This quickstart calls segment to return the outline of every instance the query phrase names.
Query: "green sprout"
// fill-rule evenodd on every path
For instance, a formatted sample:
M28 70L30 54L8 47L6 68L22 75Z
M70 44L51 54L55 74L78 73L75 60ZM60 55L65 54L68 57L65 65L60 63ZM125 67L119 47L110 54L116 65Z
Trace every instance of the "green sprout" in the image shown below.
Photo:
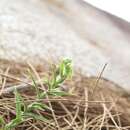
M72 66L72 61L69 59L65 59L63 60L62 60L60 64L56 66L55 67L52 72L51 78L50 79L48 78L47 80L47 78L44 80L44 84L46 84L48 88L48 95L59 96L67 95L67 93L63 91L60 90L60 85L64 83L64 81L71 78L72 76L72 71L73 73Z

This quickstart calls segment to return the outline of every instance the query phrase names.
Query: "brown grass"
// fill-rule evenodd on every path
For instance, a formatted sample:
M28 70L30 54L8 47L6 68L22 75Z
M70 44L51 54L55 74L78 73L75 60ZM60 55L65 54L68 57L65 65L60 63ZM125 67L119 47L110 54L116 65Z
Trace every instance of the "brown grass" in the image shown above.
M56 129L63 130L87 130L85 129L92 130L130 130L130 113L129 94L117 85L105 79L101 78L98 83L95 89L95 86L97 82L97 77L86 77L78 73L75 73L73 78L71 81L67 81L64 85L67 92L72 94L70 96L58 97L51 97L40 101L47 104L51 103L52 111L44 110L46 111L35 111L35 112L48 118L50 122L44 122L35 120L31 118L17 127L16 130L58 130ZM5 89L15 85L18 86L22 86L24 85L29 87L20 89L20 91L26 103L32 102L36 100L34 95L35 93L31 86L31 81L28 76L27 71L28 65L2 60L0 61L1 85L1 89L0 94L1 92L0 105L0 115L2 115L7 122L15 117L15 109L14 96L11 92L9 93L4 93ZM39 83L39 77L41 80L44 76L49 74L49 69L44 66L34 66L35 70L34 75ZM39 84L39 86L42 89L43 84Z

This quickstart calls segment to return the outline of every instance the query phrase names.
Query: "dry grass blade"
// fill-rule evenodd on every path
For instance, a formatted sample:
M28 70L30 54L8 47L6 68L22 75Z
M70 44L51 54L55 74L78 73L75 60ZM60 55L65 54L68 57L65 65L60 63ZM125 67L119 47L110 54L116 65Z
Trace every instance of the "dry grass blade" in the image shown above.
M0 97L2 95L4 88L6 84L6 77L4 77L3 80L3 84L2 84L0 92ZM8 67L5 72L5 75L7 75L9 71L9 67Z
M77 130L75 129L79 127L78 126L77 123L73 120L74 118L72 114L62 102L59 102L60 106L64 109L62 110L65 110L66 113L70 119L69 124L69 126L73 127L74 130ZM64 117L64 119L68 124L68 122ZM74 125L75 125L75 126L74 127Z
M107 113L105 110L106 105L103 103L102 102L103 111L103 115L100 127L99 126L100 130L102 130L102 128L104 124L104 123ZM101 93L102 100L103 99L104 101L104 98Z
M86 130L87 126L87 117L88 103L86 101L88 101L88 92L87 88L84 88L85 95L85 106L84 115L83 128L82 130Z
M1 76L15 80L29 85L33 85L29 83L20 79L15 77L11 75L0 73Z
M103 67L103 68L96 81L95 86L93 90L93 95L95 91L98 86L99 81L101 78L105 69L106 69L107 65L107 62Z

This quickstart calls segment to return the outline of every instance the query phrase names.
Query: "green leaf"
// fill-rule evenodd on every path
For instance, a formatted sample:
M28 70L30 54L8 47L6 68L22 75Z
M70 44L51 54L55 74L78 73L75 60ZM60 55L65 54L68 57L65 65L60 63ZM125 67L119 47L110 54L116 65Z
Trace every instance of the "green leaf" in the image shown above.
M50 91L49 90L49 94L55 96L65 96L70 95L66 92L62 91L58 89L54 89Z
M60 74L62 74L61 77L68 78L72 73L72 61L69 59L65 59L61 62L60 66L59 70L60 68Z
M24 121L23 116L22 118L23 112L22 110L23 102L22 98L16 89L15 90L15 96L16 110L16 118L12 120L7 124L5 126L5 130L9 130L15 127Z
M40 92L37 84L34 77L33 76L30 69L28 71L31 79L33 83L33 86L36 91L37 98L39 99L40 97Z
M28 111L36 110L40 110L49 109L50 111L50 108L46 105L42 103L34 102L32 104L28 105L27 110Z
M20 119L17 118L12 120L6 125L5 126L5 130L9 130L13 128L14 128L20 124L24 121L22 118Z
M0 117L0 128L1 126L0 130L4 130L5 122L3 117L1 115Z
M15 96L16 110L16 118L19 119L22 117L22 112L23 114L22 109L23 103L22 98L16 89L15 90Z
M69 59L63 59L59 65L60 66L55 66L54 70L53 70L51 79L49 80L50 79L46 79L46 82L45 82L50 92L53 88L54 89L59 88L60 87L60 83L61 84L67 79L71 78L72 76L72 61ZM64 95L63 92L59 91L61 92L57 92L58 95ZM56 90L53 94L55 95L56 94Z
M1 125L5 124L4 118L1 116L0 117L0 123Z
M44 117L40 115L30 112L28 112L24 113L24 115L25 119L27 117L28 118L32 118L36 120L38 120L49 123L47 118Z
M41 92L39 96L40 96L40 99L45 98L47 96L47 92Z
M65 69L65 65L62 61L60 65L59 66L59 70L61 78L63 76L64 76Z

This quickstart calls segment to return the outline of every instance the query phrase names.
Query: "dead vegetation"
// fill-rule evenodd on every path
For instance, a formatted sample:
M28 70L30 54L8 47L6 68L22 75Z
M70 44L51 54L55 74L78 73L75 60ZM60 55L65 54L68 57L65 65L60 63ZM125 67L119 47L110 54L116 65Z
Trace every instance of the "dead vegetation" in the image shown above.
M33 113L45 118L46 120L39 119L30 117L25 121L18 125L15 129L18 130L58 130L56 129L63 130L87 130L85 129L92 130L130 130L130 113L129 94L117 85L105 79L101 78L97 84L97 77L86 77L78 73L75 73L71 81L66 81L64 84L65 88L62 88L70 94L66 96L50 96L44 99L39 99L40 104L42 102L49 106L51 109L38 110L34 110ZM26 86L19 89L19 91L24 100L25 104L31 103L37 100L35 94L36 93L31 85L32 80L29 77L27 70L29 66L24 64L12 62L1 60L0 63L1 85L0 94L1 94L0 103L0 114L2 118L1 120L1 130L5 130L2 127L5 121L6 124L16 117L15 101L14 93L10 92L4 91L8 89L7 88L15 86ZM43 89L43 83L42 81L45 76L50 74L50 70L46 67L41 65L42 66L36 66L32 67L33 71L33 75L34 75L40 89ZM3 118L4 120L2 123ZM96 89L95 87L96 84Z

